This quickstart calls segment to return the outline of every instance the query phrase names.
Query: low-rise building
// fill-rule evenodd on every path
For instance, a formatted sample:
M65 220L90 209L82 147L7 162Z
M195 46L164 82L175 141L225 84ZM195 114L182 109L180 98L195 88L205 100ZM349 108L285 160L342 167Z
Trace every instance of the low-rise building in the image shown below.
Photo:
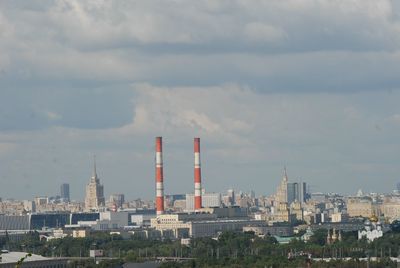
M18 262L24 257L23 265L20 267L28 267L33 268L37 267L56 268L67 268L68 260L63 258L51 258L45 257L38 255L25 252L13 252L3 251L1 255L0 268L13 268L17 267Z
M263 221L251 220L247 218L238 218L234 219L226 218L218 218L216 214L201 213L195 214L186 214L182 213L180 214L168 214L160 215L151 220L151 227L154 228L162 233L166 231L172 231L174 238L201 237L210 237L218 235L218 233L226 231L242 231L243 227L254 225L260 225L264 223Z
M247 226L243 227L243 232L254 232L255 235L262 236L268 235L277 236L291 236L294 234L293 229L293 227L288 225L286 226L276 226L272 225L272 226L261 225L259 226Z

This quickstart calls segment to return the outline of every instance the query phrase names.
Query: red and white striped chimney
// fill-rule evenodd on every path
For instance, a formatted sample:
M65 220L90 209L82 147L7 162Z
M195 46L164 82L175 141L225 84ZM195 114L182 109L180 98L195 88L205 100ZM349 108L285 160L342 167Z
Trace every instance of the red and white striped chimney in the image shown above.
M163 175L163 168L162 147L162 137L156 137L156 209L157 215L160 215L164 213L164 194Z
M195 186L194 205L194 209L197 210L201 209L202 207L201 185L201 171L200 150L200 138L194 138L194 180Z

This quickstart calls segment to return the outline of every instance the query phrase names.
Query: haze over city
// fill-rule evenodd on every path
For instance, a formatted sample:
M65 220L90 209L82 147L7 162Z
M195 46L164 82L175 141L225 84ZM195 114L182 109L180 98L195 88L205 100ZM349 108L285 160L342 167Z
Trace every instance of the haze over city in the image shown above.
M202 137L203 187L208 191L224 191L230 187L240 190L256 190L257 195L274 193L282 177L283 167L287 167L289 180L306 180L314 192L356 193L360 187L365 192L391 192L399 180L400 137L400 61L399 4L395 1L285 1L192 1L101 2L71 1L1 1L0 7L0 196L31 200L33 196L58 194L60 183L70 183L72 199L83 200L86 186L92 174L93 154L97 156L97 172L107 195L121 191L128 198L154 198L154 137L163 136L165 193L193 193L193 137Z

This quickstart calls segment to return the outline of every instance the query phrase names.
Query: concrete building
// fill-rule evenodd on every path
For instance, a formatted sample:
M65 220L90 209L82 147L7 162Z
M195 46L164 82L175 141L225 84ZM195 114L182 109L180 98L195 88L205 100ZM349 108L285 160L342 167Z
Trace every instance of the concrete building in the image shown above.
M400 219L400 203L392 201L388 202L386 202L381 205L381 210L385 218L390 222L391 222L397 219Z
M72 230L72 237L75 238L84 238L88 236L90 232L90 230L88 229L74 229L76 230Z
M86 188L85 204L85 208L87 211L94 210L98 210L100 207L105 206L104 189L103 185L100 184L100 181L97 175L96 168L96 163L94 160L94 164L93 175L89 183Z
M79 229L88 227L93 230L109 230L122 229L130 225L131 225L131 214L136 213L131 211L108 211L99 213L99 218L89 217L85 219L79 220L65 226L66 228L73 229ZM154 211L153 209L153 213L155 213Z
M202 206L203 208L214 207L220 207L221 205L221 194L219 193L206 193L204 190L202 193ZM194 194L186 194L186 211L193 211L195 210L194 205Z
M113 229L117 229L122 228L129 225L129 212L127 211L120 211L116 212L110 211L106 211L108 212L101 212L100 214L100 218L98 222L97 227L94 227L94 229L102 230Z
M260 225L262 226L249 226L243 227L243 232L254 232L256 235L261 236L269 235L278 236L291 236L294 234L293 229L293 227L288 225L288 226L265 226Z
M61 258L51 258L45 257L38 255L25 252L12 252L4 251L0 256L0 267L3 268L27 267L32 268L38 267L55 268L67 268L68 260ZM17 265L19 260L23 259L21 258L26 258L21 266Z
M364 197L362 198L349 198L347 201L347 212L350 217L366 217L368 218L374 215L376 215L376 210L374 206L371 198Z
M287 203L280 203L279 206L275 207L274 208L273 213L271 213L268 217L267 221L276 222L292 222L296 219L296 215L290 213L290 209L288 208Z
M299 201L295 201L290 204L290 214L295 215L295 218L300 221L303 221L304 219L304 214L303 209L300 202Z
M135 215L130 215L130 220L132 224L132 225L140 227L149 227L151 224L151 219L155 218L156 216L156 214L133 214Z
M173 210L176 212L182 212L186 211L186 200L184 199L182 200L175 200L173 204Z
M223 207L205 208L201 209L200 212L210 214L214 214L218 218L229 218L233 219L242 218L247 218L248 216L248 210L244 208L241 208L236 206L234 207Z
M169 214L159 215L151 220L151 227L158 230L162 233L167 232L172 232L174 238L185 238L190 237L194 238L199 237L213 237L224 231L242 231L244 226L260 225L264 223L263 221L251 220L246 218L236 219L218 218L216 214L201 213L199 214L185 214Z

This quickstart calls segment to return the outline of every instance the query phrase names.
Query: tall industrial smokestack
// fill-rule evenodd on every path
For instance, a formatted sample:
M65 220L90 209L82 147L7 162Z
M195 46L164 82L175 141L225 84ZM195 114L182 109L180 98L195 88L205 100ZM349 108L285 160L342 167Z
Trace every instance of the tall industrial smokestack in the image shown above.
M194 138L194 174L195 192L194 199L195 197L194 204L194 209L197 210L201 209L202 207L201 185L201 171L200 150L200 138Z
M157 215L160 215L164 213L164 194L163 175L163 168L162 147L162 137L156 137L156 209Z

